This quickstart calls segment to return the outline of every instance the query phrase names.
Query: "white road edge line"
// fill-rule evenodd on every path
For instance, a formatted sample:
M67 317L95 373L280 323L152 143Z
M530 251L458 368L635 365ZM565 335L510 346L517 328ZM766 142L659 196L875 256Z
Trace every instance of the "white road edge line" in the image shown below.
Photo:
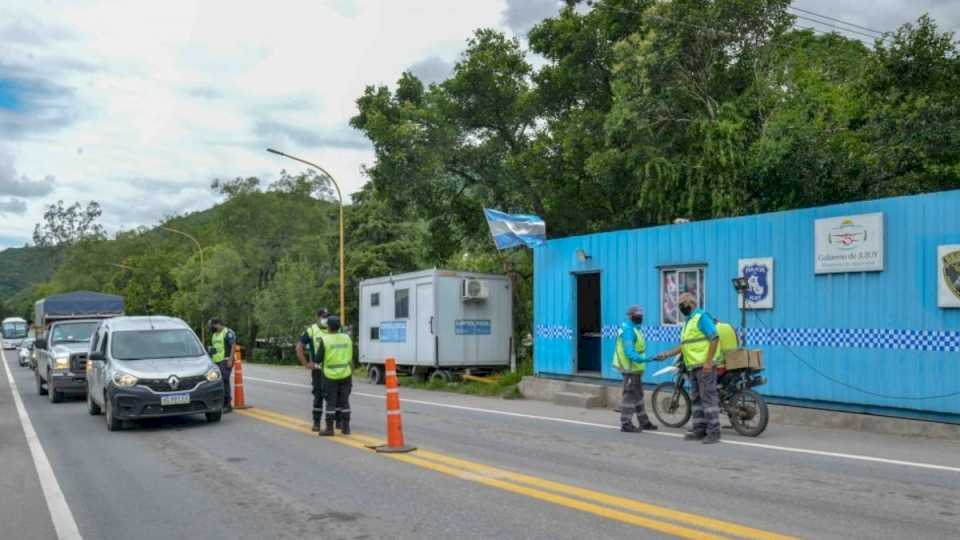
M796 453L894 465L960 473L960 467L955 467L853 454L840 453L732 440L721 440L725 444ZM400 403L410 403L445 408L531 419L587 426L608 429L620 429L618 426L566 419L562 418L532 415L489 409L469 407L457 405L403 398ZM263 382L310 389L309 385L245 376L246 379ZM371 398L384 399L383 395L353 392L352 395ZM678 433L650 432L655 435L674 437L683 437Z
M82 538L75 520L37 435L19 394L15 380L7 362L5 354L2 354L3 363L13 396L15 405L34 463L57 536L61 540L81 540Z

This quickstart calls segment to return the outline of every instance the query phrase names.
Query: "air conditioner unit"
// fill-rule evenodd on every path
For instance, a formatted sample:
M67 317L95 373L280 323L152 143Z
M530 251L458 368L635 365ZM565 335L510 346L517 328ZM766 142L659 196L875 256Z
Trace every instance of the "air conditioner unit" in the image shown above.
M464 301L475 301L487 299L489 295L488 284L483 280L472 278L467 278L463 280L462 297Z

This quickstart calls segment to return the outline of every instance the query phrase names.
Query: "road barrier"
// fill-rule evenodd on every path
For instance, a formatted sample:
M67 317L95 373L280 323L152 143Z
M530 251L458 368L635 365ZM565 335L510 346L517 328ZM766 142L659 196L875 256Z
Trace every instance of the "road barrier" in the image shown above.
M245 402L243 379L242 358L242 348L238 345L234 345L233 355L234 357L234 364L233 368L234 374L234 395L232 404L234 409L246 409L251 408Z
M404 441L400 408L399 391L399 385L397 375L395 358L389 356L385 361L386 410L387 426L387 445L367 445L367 447L381 453L403 453L415 451L416 447L406 445Z

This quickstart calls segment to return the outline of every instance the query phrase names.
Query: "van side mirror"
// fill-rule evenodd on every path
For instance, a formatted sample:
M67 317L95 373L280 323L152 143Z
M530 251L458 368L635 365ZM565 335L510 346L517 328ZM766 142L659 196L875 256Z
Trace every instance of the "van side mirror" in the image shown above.
M47 347L47 340L44 338L37 338L34 343L34 347L38 349L46 349Z
M105 361L105 356L102 352L98 351L93 351L95 352L91 352L88 356L88 359L91 361L100 362Z
M207 354L212 357L213 356L217 353L217 351L215 347L209 346L211 347L207 347L206 350Z

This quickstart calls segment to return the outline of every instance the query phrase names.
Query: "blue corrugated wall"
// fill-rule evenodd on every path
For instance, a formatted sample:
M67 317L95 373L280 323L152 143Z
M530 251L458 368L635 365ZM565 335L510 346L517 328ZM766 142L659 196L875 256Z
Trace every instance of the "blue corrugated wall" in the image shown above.
M917 411L960 416L960 395L930 399L908 399L960 392L960 310L937 307L937 245L960 243L960 191L878 200L793 211L557 239L535 249L534 316L535 337L534 368L538 375L573 375L576 369L576 338L575 273L601 271L604 379L620 379L611 366L615 330L629 304L643 305L650 353L668 348L678 332L675 328L660 326L658 266L706 263L706 309L718 318L739 324L740 316L731 280L737 273L739 258L774 257L775 288L774 309L749 311L748 322L752 344L764 350L769 384L759 388L766 395L836 406L883 409L908 416ZM814 219L873 212L884 213L885 263L884 271L819 275L814 272ZM585 263L577 260L578 248L591 256ZM805 361L835 381L815 373L800 360ZM660 382L648 374L645 382ZM652 364L651 374L662 364Z

